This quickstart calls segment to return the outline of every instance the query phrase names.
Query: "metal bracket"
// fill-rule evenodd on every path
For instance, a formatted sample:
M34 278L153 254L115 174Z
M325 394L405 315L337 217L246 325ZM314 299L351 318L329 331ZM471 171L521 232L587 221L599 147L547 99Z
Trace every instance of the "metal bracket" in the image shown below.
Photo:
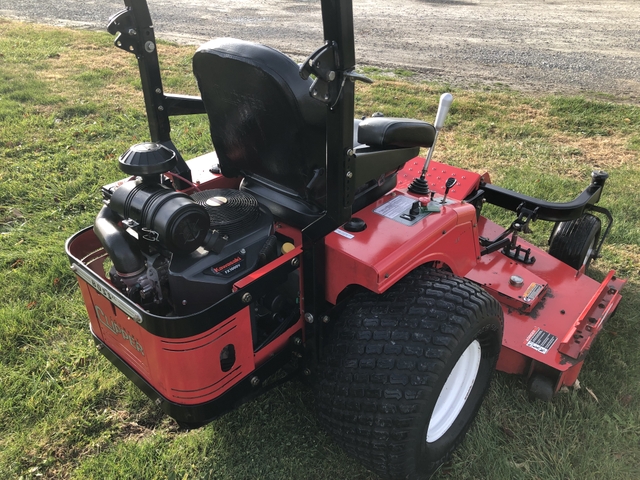
M307 80L311 74L316 77L310 89L310 95L317 100L329 105L334 104L338 96L335 89L331 89L330 85L336 78L336 71L338 63L336 46L334 41L324 45L311 54L300 67L299 72L302 79Z
M341 94L344 83L347 78L353 82L358 81L362 81L366 83L373 83L373 81L366 76L356 73L351 69L344 71L339 71L340 67L340 60L338 57L338 50L335 42L328 42L310 55L300 66L299 73L302 79L307 80L312 74L316 77L310 89L310 94L313 98L333 107ZM340 88L334 83L338 77L341 72Z
M138 33L134 27L134 24L131 9L127 8L120 11L110 17L107 29L111 35L117 35L114 41L114 45L119 48L130 53L138 54Z
M525 207L523 202L517 209L518 216L514 222L511 225L509 230L513 232L510 242L503 248L502 253L509 258L527 264L532 264L536 261L535 257L531 256L531 249L529 248L525 249L517 244L518 236L518 232L531 233L531 229L529 227L529 223L537 219L538 207L533 210L531 210Z
M522 202L516 210L519 216L512 223L510 227L506 230L495 240L491 240L481 237L480 242L481 246L485 247L481 252L481 256L494 252L502 248L502 253L509 258L525 264L532 264L536 261L535 257L531 256L531 248L526 249L517 244L518 236L518 232L531 233L529 223L536 220L538 215L538 206L533 210L526 208ZM507 236L511 235L510 240Z

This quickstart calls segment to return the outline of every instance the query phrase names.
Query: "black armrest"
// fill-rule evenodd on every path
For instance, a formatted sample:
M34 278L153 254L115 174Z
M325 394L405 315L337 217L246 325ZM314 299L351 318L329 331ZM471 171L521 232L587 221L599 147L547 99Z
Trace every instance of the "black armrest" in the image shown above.
M371 117L363 120L359 125L357 139L359 143L379 148L400 147L406 148L417 147L432 147L436 132L435 128L430 124L426 122L412 119L379 117Z

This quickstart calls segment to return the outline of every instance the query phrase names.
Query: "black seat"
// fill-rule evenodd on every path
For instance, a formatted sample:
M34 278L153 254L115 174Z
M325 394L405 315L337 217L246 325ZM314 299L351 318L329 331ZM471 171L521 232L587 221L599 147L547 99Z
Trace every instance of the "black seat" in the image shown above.
M285 222L301 228L323 213L325 202L326 122L326 106L310 97L309 91L311 79L303 80L299 75L299 66L279 51L262 45L229 38L223 38L208 42L199 48L193 58L193 69L209 117L212 140L220 163L221 172L228 177L245 176L240 188L253 194ZM395 169L382 175L366 179L358 190L353 207L354 212L377 199L396 185ZM399 126L391 126L387 120L382 127L377 120L366 136L371 142L378 138L397 138ZM423 143L428 134L415 123L408 128L422 133L408 135L413 139ZM400 146L386 140L385 148ZM380 134L381 130L397 133Z

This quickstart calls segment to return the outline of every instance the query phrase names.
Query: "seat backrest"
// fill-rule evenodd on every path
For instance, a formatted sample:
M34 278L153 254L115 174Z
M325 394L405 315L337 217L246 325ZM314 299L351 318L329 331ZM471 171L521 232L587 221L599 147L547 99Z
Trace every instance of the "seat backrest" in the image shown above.
M312 99L309 94L311 79L304 80L299 76L297 64L280 52L266 46L229 38L222 38L208 42L199 48L193 58L193 69L209 117L212 140L224 175L260 178L286 189L315 204L322 204L325 181L318 181L318 175L324 175L326 152L326 106ZM307 187L315 175L311 188Z

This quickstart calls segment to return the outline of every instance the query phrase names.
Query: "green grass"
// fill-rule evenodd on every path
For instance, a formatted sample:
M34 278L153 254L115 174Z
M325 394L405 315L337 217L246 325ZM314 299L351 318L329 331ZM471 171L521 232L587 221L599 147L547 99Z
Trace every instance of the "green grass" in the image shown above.
M99 186L123 177L116 166L118 156L132 144L149 138L134 57L112 47L109 35L0 21L0 291L4 292L0 308L0 477L5 478L62 478L371 479L375 477L343 454L315 424L312 394L301 384L284 385L200 430L182 432L92 347L84 305L64 252L64 240L79 229L91 224L101 205ZM640 183L640 108L633 106L580 97L526 95L501 86L478 90L451 89L456 99L434 158L480 172L489 171L495 183L532 195L557 200L571 199L587 184L592 168L603 168L611 174L601 204L610 209L617 221L592 274L601 279L611 267L628 280L620 308L593 346L580 376L582 388L561 395L550 404L528 402L522 380L498 373L475 424L459 451L437 478L474 479L640 479L640 350L638 346L640 299L640 213L638 190ZM380 111L391 115L433 120L439 95L450 86L406 81L412 74L403 70L390 72L370 67L364 72L377 80L373 86L358 85L358 116ZM159 44L167 91L197 94L189 63L195 48ZM202 116L173 121L173 137L187 159L211 149L207 123ZM533 240L544 243L549 226L534 224ZM512 217L489 207L487 214L506 223Z

